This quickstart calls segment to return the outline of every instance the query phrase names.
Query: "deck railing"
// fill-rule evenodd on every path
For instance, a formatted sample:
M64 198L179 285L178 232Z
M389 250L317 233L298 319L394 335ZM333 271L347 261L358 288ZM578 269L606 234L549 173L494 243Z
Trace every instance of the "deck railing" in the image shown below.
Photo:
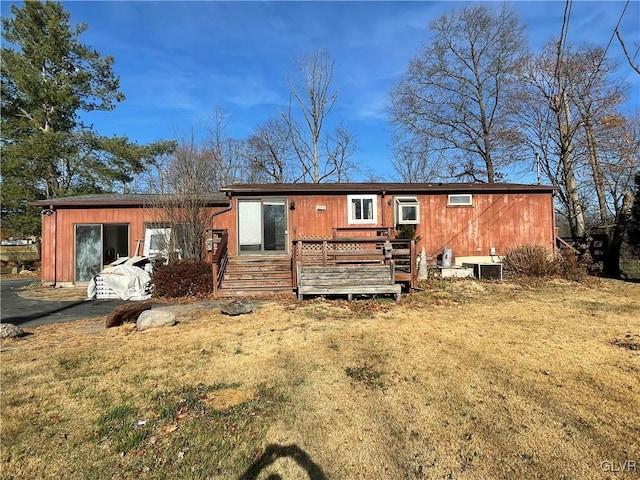
M216 296L219 289L220 289L228 261L228 232L225 228L224 230L215 230L212 232L214 240L214 251L212 259L213 287L213 295Z
M384 246L385 242L390 241L392 248L392 259L395 264L395 270L396 282L406 283L413 288L417 286L417 264L416 241L409 239L393 239L369 237L359 238L313 239L299 239L293 241L292 263L293 269L293 281L294 289L297 285L297 277L298 266L327 266L381 264L385 263Z

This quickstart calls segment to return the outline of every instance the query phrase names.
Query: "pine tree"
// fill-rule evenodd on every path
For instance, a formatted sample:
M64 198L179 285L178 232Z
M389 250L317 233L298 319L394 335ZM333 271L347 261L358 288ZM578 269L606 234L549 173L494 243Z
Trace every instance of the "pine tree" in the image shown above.
M167 142L141 146L129 141L126 137L105 137L94 131L91 126L82 123L82 112L114 110L116 104L125 98L119 87L119 79L113 72L114 58L101 54L80 41L79 37L87 28L86 24L70 25L70 14L57 2L25 1L22 7L12 6L12 16L2 19L4 45L1 60L1 82L2 214L3 234L37 234L41 225L36 210L28 204L34 200L78 194L111 191L118 185L125 185L144 168L144 160L172 148Z

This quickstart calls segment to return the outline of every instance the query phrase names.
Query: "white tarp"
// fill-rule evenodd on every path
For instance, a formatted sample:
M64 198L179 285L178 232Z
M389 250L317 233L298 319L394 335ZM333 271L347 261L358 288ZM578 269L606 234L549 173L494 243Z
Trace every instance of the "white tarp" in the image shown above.
M142 268L133 265L133 263L139 263L142 257L134 257L121 264L113 265L106 268L98 274L104 285L110 288L123 300L145 300L151 297L149 290L151 279L149 273ZM88 298L95 298L97 293L96 281L96 277L93 277L88 285L87 294Z

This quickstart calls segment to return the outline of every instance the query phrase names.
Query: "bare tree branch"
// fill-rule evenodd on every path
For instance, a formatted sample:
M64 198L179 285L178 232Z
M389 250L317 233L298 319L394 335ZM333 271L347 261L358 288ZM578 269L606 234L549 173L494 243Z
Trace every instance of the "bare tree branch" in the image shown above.
M635 63L632 58L626 47L626 45L622 38L618 28L616 26L615 33L624 52L630 66L639 74L640 74L640 66L636 64Z

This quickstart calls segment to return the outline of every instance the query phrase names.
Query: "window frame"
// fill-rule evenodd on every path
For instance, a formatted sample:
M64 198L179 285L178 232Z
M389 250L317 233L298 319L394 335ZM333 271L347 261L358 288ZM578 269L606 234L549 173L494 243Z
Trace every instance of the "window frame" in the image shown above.
M347 214L348 224L377 224L378 214L377 198L377 194L353 194L347 196ZM352 208L353 200L372 200L372 210L373 218L369 219L370 218L357 219L353 218L353 212ZM361 206L364 207L363 203Z
M416 196L411 196L409 197L394 197L395 205L396 225L420 225L420 202ZM416 220L404 220L402 215L402 211L403 207L412 207L416 208Z
M473 205L473 194L469 193L459 193L455 194L448 194L447 201L447 207L472 207ZM468 202L462 203L452 203L452 197L468 197Z

